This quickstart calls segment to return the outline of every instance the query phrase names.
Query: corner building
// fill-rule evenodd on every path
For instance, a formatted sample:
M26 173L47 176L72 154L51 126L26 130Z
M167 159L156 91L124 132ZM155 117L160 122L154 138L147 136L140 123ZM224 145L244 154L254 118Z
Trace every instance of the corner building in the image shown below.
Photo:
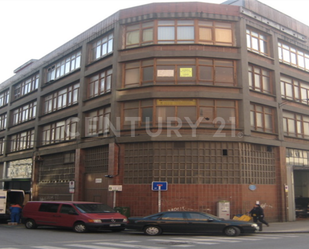
M33 200L71 200L98 201L122 207L129 207L131 215L147 215L158 211L158 192L151 190L151 182L168 182L168 190L161 193L161 210L196 210L217 214L217 202L224 200L230 202L230 216L248 212L257 200L264 208L268 221L295 221L295 197L300 196L309 197L309 164L308 160L309 130L309 52L308 41L309 27L288 16L254 0L225 1L220 5L198 2L164 3L154 3L121 10L91 28L39 60L31 60L15 70L17 74L0 85L0 174L3 189L23 189L30 193ZM107 188L111 185L122 185L122 190L115 194Z

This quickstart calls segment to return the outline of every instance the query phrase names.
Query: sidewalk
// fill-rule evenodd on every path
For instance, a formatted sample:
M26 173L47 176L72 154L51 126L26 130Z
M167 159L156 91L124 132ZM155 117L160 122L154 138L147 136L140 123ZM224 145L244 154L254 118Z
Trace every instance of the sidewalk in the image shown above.
M309 218L305 219L303 219L295 221L287 222L279 222L269 223L270 226L268 227L265 225L263 225L262 231L257 232L260 233L264 233L262 234L271 233L309 233Z

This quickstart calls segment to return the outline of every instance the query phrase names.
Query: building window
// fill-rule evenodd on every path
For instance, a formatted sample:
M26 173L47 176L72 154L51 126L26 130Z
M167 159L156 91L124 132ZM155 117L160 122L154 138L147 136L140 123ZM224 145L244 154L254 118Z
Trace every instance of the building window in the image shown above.
M112 80L112 69L109 69L104 71L89 78L88 91L88 98L92 98L97 96L102 95L108 92L111 92Z
M93 136L101 134L109 134L110 122L111 108L109 107L105 107L107 108L100 109L87 113L86 112L85 136Z
M124 156L124 184L146 184L153 181L166 181L171 184L251 184L253 181L257 184L276 184L276 177L275 156L274 152L267 151L267 146L245 143L209 142L183 142L181 146L175 146L175 142L130 143L125 145ZM222 155L223 148L228 151L227 155ZM243 156L239 155L244 155L252 160L243 160Z
M159 45L161 43L167 44L165 43L193 43L194 41L194 21L192 20L158 20L158 32L157 36Z
M78 99L80 84L78 83L68 87L51 94L44 97L44 114L50 113L70 106L78 103Z
M3 155L4 153L4 149L5 143L4 138L0 138L0 155Z
M25 95L38 89L39 81L39 74L37 74L30 77L28 78L24 81L14 86L13 85L14 99L15 100Z
M153 42L154 37L153 36L153 32L154 22L147 22L145 23L141 23L133 25L127 26L126 29L126 42L125 47L127 48L139 46L152 44Z
M10 136L10 152L12 152L29 149L33 148L34 144L34 130L28 130L30 131L26 131Z
M154 20L156 21L135 24L126 26L125 29L126 39L125 44L125 48L129 48L134 47L152 44L173 44L196 43L212 45L231 46L233 45L233 24L229 22L190 20Z
M30 120L35 119L36 115L37 102L35 101L33 102L15 109L12 112L12 125L16 125Z
M215 45L232 46L233 44L233 28L232 23L213 21L199 21L198 24L199 35L199 39L198 42L201 43L211 45Z
M199 120L200 120L199 126L212 128L222 126L230 128L236 125L236 102L232 100L219 100L175 99L157 99L154 100L131 101L123 104L123 128L127 129L132 127L132 123L134 121L134 127L144 127L148 124L150 127L163 125L165 127L168 125L175 125L181 122L181 126L185 127L189 127L191 122L194 124Z
M47 190L39 192L38 198L45 199L53 199L53 195L55 187L60 187L69 183L75 176L75 165L74 161L75 153L73 152L66 153L61 153L46 155L44 156L44 160L38 168L38 184L46 184L44 185L47 189ZM67 196L64 192L61 198L67 199Z
M69 119L50 124L43 126L42 131L43 129L42 136L42 145L46 145L51 144L58 143L75 139L79 135L77 131L77 120L78 119L73 118Z
M133 87L157 84L158 85L204 85L227 86L234 86L237 84L236 77L236 62L232 60L206 59L181 59L161 59L137 61L124 64L124 87Z
M287 148L286 151L286 162L288 165L306 167L306 169L307 169L309 165L309 161L308 159L309 155L309 151L302 150L296 149Z
M309 71L309 53L305 53L305 52L297 48L281 42L278 43L279 55L279 60L282 62L292 66L307 71Z
M283 112L283 127L284 135L287 136L296 137L298 138L309 139L309 116L288 112Z
M274 115L275 111L274 109L269 107L256 104L251 104L250 107L250 115L251 129L255 131L266 132L272 133L275 132L274 125Z
M7 113L0 115L0 130L5 130L7 126L7 114L5 114Z
M249 65L248 70L249 82L249 86L250 90L256 91L268 94L272 94L271 74L270 70L265 69L254 65Z
M280 79L281 85L281 97L285 99L294 101L309 105L309 84L308 82L304 82L287 76L281 75Z
M81 58L81 51L78 51L66 57L47 68L47 82L57 79L79 68L80 68Z
M113 52L113 34L111 33L95 41L92 45L92 61L96 60L109 54Z
M0 107L2 107L8 104L9 98L9 90L7 90L0 93Z
M247 46L248 50L255 52L260 54L269 56L268 41L268 37L264 34L260 33L262 32L251 30L252 29L248 29L246 30L247 38Z

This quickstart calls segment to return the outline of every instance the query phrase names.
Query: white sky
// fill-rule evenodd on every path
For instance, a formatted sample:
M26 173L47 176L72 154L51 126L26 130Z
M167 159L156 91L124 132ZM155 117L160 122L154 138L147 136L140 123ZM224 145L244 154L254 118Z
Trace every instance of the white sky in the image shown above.
M156 2L191 2L180 0L0 0L0 84L15 74L12 72L17 68L31 59L39 59L62 45L88 29L119 10L149 3ZM308 12L309 0L258 0L308 25L309 21ZM194 0L198 2L221 3L226 0Z

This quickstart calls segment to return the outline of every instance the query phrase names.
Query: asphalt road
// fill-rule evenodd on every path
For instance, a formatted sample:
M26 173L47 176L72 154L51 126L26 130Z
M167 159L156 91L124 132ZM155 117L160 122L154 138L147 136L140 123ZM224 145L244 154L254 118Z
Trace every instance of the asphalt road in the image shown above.
M70 230L61 230L53 228L40 228L32 230L25 229L23 225L11 226L0 224L0 248L5 249L75 249L126 249L130 248L139 249L170 249L174 248L203 249L258 249L264 248L265 249L308 249L309 239L308 234L304 233L274 234L261 234L257 233L252 235L233 237L228 237L220 235L211 235L207 236L201 235L184 235L166 234L158 236L147 236L141 233L137 233L132 231L125 231L120 233L104 232L98 232L81 234L75 233Z

